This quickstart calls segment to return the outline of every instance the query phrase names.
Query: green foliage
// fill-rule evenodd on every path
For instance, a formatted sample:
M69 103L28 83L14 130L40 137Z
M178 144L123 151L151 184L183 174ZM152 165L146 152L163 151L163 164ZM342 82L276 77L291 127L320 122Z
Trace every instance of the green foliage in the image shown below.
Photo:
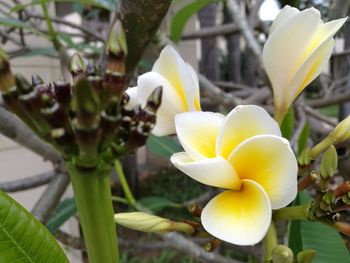
M23 29L27 30L37 35L43 36L45 37L47 36L36 29L28 25L30 24L26 23L25 23L17 19L13 18L0 17L0 25L8 27L11 27Z
M289 246L293 251L295 255L299 252L306 249L313 249L317 252L313 262L316 263L339 262L346 263L350 262L350 258L343 240L337 231L328 226L325 225L318 222L292 220L289 225ZM306 193L300 193L295 202L296 205L306 203L311 200Z
M284 118L282 124L281 123L281 128L282 136L287 139L289 140L292 137L294 129L295 122L294 111L293 107L291 107L288 111L288 112Z
M308 139L310 132L310 126L308 122L306 122L299 136L297 143L297 149L298 153L297 156L300 156L303 151L307 146Z
M77 3L85 5L89 5L100 8L106 9L112 11L116 10L116 1L112 0L47 0L44 2L48 3L55 2L70 2ZM22 10L30 6L42 4L42 0L32 0L31 2L23 4L18 4L14 6L11 10L11 12L17 12Z
M49 231L36 219L27 211L14 200L5 193L0 191L0 240L1 244L0 249L0 262L22 262L49 263L53 262L58 263L69 263L63 251Z
M168 136L164 137L160 137L150 136L147 142L147 146L150 151L154 154L160 157L165 157L163 158L168 159L170 158L172 154L182 151L182 147L172 138Z
M206 6L210 4L219 1L207 0L196 0L192 2L185 6L176 13L171 22L170 29L170 34L171 38L174 42L178 42L181 38L182 33L189 19L195 14L199 11Z
M153 212L156 213L166 208L173 207L173 208L177 208L181 207L181 204L178 204L171 201L166 198L158 196L151 196L149 197L145 197L138 200L138 204L139 203Z
M74 198L68 198L59 203L59 204L55 210L54 210L47 223L47 227L50 231L51 233L55 234L64 223L73 216L77 213L77 210Z

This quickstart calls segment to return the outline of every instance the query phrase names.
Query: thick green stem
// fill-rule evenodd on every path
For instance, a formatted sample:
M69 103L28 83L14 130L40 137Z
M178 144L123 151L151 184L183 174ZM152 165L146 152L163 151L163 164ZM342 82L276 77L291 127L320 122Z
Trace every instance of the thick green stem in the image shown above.
M264 256L264 262L271 262L272 258L272 252L274 248L278 245L276 228L273 221L272 221L269 228L267 233L263 241L264 251L265 255Z
M302 205L287 207L274 211L273 215L273 219L276 221L277 220L308 220L308 212L309 204L304 204L306 205Z
M112 202L110 182L111 166L104 163L93 169L85 170L77 167L74 162L68 162L67 166L73 186L76 204L78 209L79 217L83 232L86 247L89 259L89 263L119 263L118 252L118 248L115 223L114 222L114 214Z
M325 138L319 143L312 148L309 153L311 158L311 159L315 160L318 156L330 146L334 144L336 144L336 140L335 142L330 136L328 136Z

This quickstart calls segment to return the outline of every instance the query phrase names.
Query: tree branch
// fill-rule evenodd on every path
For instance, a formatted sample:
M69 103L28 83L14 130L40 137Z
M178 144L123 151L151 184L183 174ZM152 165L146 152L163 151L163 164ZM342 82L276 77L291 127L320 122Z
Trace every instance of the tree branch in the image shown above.
M153 38L162 21L168 10L172 0L142 0L138 1L128 0L122 0L124 1L119 1L120 11L122 17L122 21L126 34L129 53L127 57L126 65L128 78L130 79L142 56L146 48Z
M45 224L49 217L51 213L56 207L69 184L70 181L67 173L62 173L55 176L50 183L47 188L34 207L31 212L38 220Z
M0 106L0 132L7 137L15 141L25 147L29 149L48 160L54 163L58 163L61 162L61 158L57 151L50 145L41 140L38 136L33 133L26 125L12 114Z
M0 189L6 192L14 192L21 191L33 188L44 185L50 182L56 173L52 171L49 172L43 173L38 175L26 178L13 181L6 182L0 183Z

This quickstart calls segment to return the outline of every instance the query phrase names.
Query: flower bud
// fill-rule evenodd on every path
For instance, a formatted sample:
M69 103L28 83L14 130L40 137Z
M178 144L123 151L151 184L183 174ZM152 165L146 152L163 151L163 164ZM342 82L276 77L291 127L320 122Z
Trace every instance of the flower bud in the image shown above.
M99 118L100 105L99 98L95 90L92 86L88 79L84 77L78 80L74 87L74 92L73 97L74 95L75 110L77 118L78 123L81 128L88 129L97 125Z
M85 73L87 69L86 62L85 62L83 57L78 53L74 53L71 60L70 69L72 75L74 80L75 80L81 76Z
M306 148L301 152L301 153L299 157L298 158L298 162L301 166L305 166L309 164L311 162L310 153L310 149Z
M339 123L329 135L330 136L331 136L334 141L334 144L343 142L344 141L350 138L350 114L349 116Z
M288 247L284 245L278 245L272 249L272 262L281 263L292 263L293 261L293 254L292 250Z
M297 263L312 263L313 259L316 254L316 251L311 249L307 249L307 250L302 251L297 254Z
M323 155L321 162L320 169L320 173L324 180L325 179L326 179L333 176L337 168L338 162L338 157L337 152L334 146L332 144L325 152Z
M33 74L32 77L32 86L34 87L38 85L44 84L44 81L40 78L41 77L35 74Z
M15 86L15 79L11 71L9 61L6 53L0 48L0 91L7 91L13 87Z
M161 233L165 233L169 232L176 231L188 234L194 234L194 229L191 225L184 223L171 221L171 220L157 216L141 212L132 212L130 213L119 213L115 214L114 218L116 223L128 228L135 230L144 232Z

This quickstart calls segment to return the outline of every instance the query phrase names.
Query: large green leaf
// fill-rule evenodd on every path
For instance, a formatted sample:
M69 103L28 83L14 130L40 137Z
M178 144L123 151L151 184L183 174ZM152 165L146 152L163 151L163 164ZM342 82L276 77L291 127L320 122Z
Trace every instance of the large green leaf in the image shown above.
M116 1L114 0L46 0L46 3L55 2L68 2L79 3L85 5L89 5L105 9L112 11L116 10ZM15 5L11 10L11 12L17 12L26 8L27 7L41 4L41 0L32 0L27 3Z
M309 249L314 249L317 253L312 263L328 263L333 262L350 263L350 258L343 240L338 232L334 229L326 225L316 222L292 220L289 226L289 245L292 250L296 254L302 250ZM301 204L309 202L310 200L309 196L305 193L300 193L296 200L296 204Z
M44 226L19 204L5 193L0 191L0 262L33 263L69 263L63 251L54 238Z
M174 42L177 42L181 39L182 33L189 19L200 10L209 4L214 3L212 2L217 2L219 1L207 0L196 0L185 6L176 13L171 22L170 29L170 33L171 37Z
M160 137L150 136L150 137L147 142L147 146L150 151L154 154L158 156L163 157L167 159L174 153L182 151L182 148L173 138L169 137Z
M73 216L77 213L77 209L74 198L68 198L59 203L57 207L53 212L50 217L47 223L47 227L51 233L55 234L64 223Z

